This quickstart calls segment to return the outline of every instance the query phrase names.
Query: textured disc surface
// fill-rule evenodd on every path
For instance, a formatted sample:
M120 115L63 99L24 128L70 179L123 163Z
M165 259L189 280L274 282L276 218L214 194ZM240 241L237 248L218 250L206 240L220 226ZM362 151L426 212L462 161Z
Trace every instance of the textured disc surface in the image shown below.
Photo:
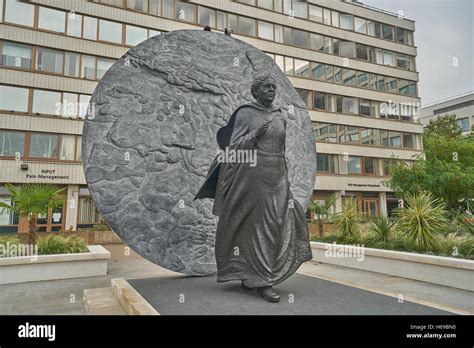
M215 273L214 244L218 218L211 213L213 201L208 199L192 201L195 195L203 183L210 165L218 150L215 136L218 129L226 124L233 111L239 106L253 101L249 88L254 77L265 72L269 73L277 80L277 93L274 104L282 107L288 118L286 148L290 184L294 196L305 208L313 191L316 165L316 153L309 116L303 102L288 79L269 56L245 42L214 32L187 30L179 30L156 36L131 49L109 69L96 88L90 102L83 132L83 160L86 179L97 207L107 222L126 244L146 259L167 269L191 275L202 275Z

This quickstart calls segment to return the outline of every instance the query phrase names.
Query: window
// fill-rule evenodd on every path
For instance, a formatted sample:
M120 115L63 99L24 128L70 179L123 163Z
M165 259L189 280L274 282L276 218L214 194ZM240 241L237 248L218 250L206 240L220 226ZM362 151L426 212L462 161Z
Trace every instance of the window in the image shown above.
M356 57L359 59L365 60L367 61L369 57L368 54L368 47L364 45L358 44L356 46Z
M67 76L78 77L79 75L79 54L73 53L66 53L65 56L65 65L64 74Z
M5 0L0 0L0 22L4 21L3 20L3 7L4 3L3 1Z
M294 76L306 78L309 78L309 63L310 62L297 59L295 59L294 62Z
M355 70L345 69L343 69L343 84L346 85L352 86L356 86L356 74Z
M0 209L0 226L3 226L0 228L0 232L5 232L9 233L13 232L17 232L18 230L17 226L19 222L19 215L16 213L14 213L5 209ZM3 203L10 205L12 204L12 199L8 196L0 196L0 202ZM1 1L0 0L0 5L2 5ZM1 9L0 11L0 16L1 14ZM11 226L11 225L15 225L16 226Z
M326 93L316 92L317 91L313 92L313 108L321 110L326 110Z
M338 172L337 167L337 156L328 154L317 153L317 170L318 172L329 173L336 173Z
M258 24L258 31L259 37L265 39L269 40L273 40L274 39L273 34L273 24L262 21L259 21Z
M70 13L67 17L68 22L67 25L67 35L77 37L81 37L82 27L82 15L74 14Z
M100 80L104 75L107 70L113 65L115 61L113 60L102 58L98 58L97 61L97 79Z
M332 20L332 26L337 27L339 27L339 13L335 11L333 11L331 12Z
M26 112L28 111L28 104L29 90L26 88L22 88L6 86L0 85L0 109L9 111Z
M348 173L351 174L362 174L362 159L361 157L349 156L349 160L347 161L347 165Z
M308 48L308 32L298 30L294 29L293 31L294 37L294 45L296 46Z
M10 66L15 67L29 69L31 68L31 47L14 43L4 42L2 48L2 64L6 66Z
M371 36L375 36L375 22L371 21L368 21L367 24L367 34Z
M404 29L397 27L396 28L396 36L397 42L404 44L408 43L407 42L407 40L406 31Z
M78 114L78 95L74 93L68 93L64 92L63 94L62 111L62 115L63 117L67 117L76 118Z
M123 5L124 0L99 0L99 2L111 5L113 6L122 7Z
M463 132L470 131L470 129L469 118L467 117L465 118L464 118L456 120L456 122L460 128L461 128ZM404 141L404 147L406 147L405 144L405 138Z
M274 27L275 42L281 43L285 42L284 41L283 27L275 24Z
M83 39L97 40L97 20L96 18L84 16L83 35Z
M338 84L342 83L342 68L338 67L334 67L334 79L335 83L339 83Z
M76 154L76 160L78 161L82 161L82 137L80 136L77 137Z
M122 24L114 22L104 20L100 19L102 20L99 20L99 40L111 42L119 44L123 43L122 42Z
M78 210L78 217L77 221L78 227L88 227L91 225L99 223L102 221L101 215L99 213L95 205L93 200L91 199L89 189L80 187L79 191ZM152 4L153 2L156 0L152 0Z
M394 27L386 24L382 24L382 30L383 38L387 40L392 40L393 42L394 38L393 35Z
M408 57L400 55L397 55L396 61L397 59L396 65L397 67L405 69L409 69L409 61Z
M74 160L75 158L75 136L73 135L61 135L60 160Z
M44 48L37 48L37 54L36 69L42 71L60 74L64 73L63 72L63 63L64 57L63 52Z
M346 41L340 40L339 43L339 55L343 57L350 58L354 58L355 56L355 46L356 48L355 42Z
M350 97L338 96L336 97L337 111L338 113L349 114L353 114L355 115L359 113L359 106L358 99L356 98Z
M413 149L414 147L414 134L408 133L403 133L403 147L406 148Z
M377 76L374 74L369 74L369 89L373 90L377 90Z
M216 25L216 11L205 7L199 6L199 24L203 26L215 27Z
M312 79L323 81L325 80L325 65L323 64L316 63L312 63Z
M271 10L273 10L273 0L258 0L258 5L259 7Z
M273 0L273 7L274 11L282 13L282 4L283 6L282 1L284 0Z
M176 19L187 22L197 23L196 16L196 8L197 8L195 4L189 3L187 1L177 0L176 3Z
M24 154L25 138L25 133L13 131L3 130L0 129L0 157L16 157L18 153L22 158Z
M331 11L328 9L323 9L324 24L329 25L331 25Z
M394 57L393 58L393 53L384 51L383 54L383 60L385 65L394 66L395 66Z
M309 5L309 19L313 21L322 23L323 21L323 12L321 7L318 7L313 5Z
M357 77L357 86L363 88L368 88L369 81L368 78L368 74L364 72L358 72Z
M143 12L147 12L148 10L148 0L127 0L127 7L134 10ZM156 0L152 0L152 2L154 1Z
M372 117L376 116L375 115L375 106L373 101L362 99L360 99L360 115Z
M379 75L377 77L377 90L380 92L384 92L385 90L384 77Z
M382 37L382 25L379 23L375 22L374 25L375 31L374 29L375 33L375 37L380 38Z
M33 95L33 99L32 112L35 113L53 115L61 115L61 92L54 92L42 90L34 90Z
M353 17L352 15L344 14L340 14L340 28L342 29L353 30Z
M256 36L256 21L253 19L245 17L239 17L239 33L245 35L252 36Z
M360 33L367 34L367 22L366 20L361 18L355 17L354 19L355 31Z
M129 25L126 25L126 45L131 46L135 46L144 41L147 39L147 29Z
M389 77L385 77L385 92L393 93L397 93L398 92L397 85L397 79Z
M311 91L300 89L296 89L300 97L303 101L305 105L307 108L311 108L311 101L310 99L311 95Z
M295 17L304 18L308 18L308 6L306 2L307 1L303 1L293 0L292 3L294 14Z
M81 79L82 78L94 80L96 79L96 58L92 56L82 55Z
M284 66L284 57L279 55L276 55L275 57L275 61L277 65L283 73L285 71Z
M162 0L152 0L149 4L148 12L153 15L160 16L161 18L162 14L162 10L161 12L162 4Z
M374 131L374 129L368 128L361 128L360 131L361 144L366 145L376 145Z
M354 143L358 144L359 142L359 129L358 127L346 126L345 129L345 142L348 143Z
M87 113L88 107L91 97L90 95L85 95L81 94L79 97L79 118L80 118L84 119Z
M5 22L8 22L21 25L33 27L34 23L34 6L31 4L29 4L15 0L5 0Z
M175 15L174 0L163 0L163 16L166 18L171 18L173 19ZM152 2L153 4L153 1Z
M38 28L57 32L64 33L65 31L65 12L52 9L40 6L39 9L38 24Z
M324 37L320 35L312 33L310 34L311 46L311 47L313 50L324 51Z
M293 75L293 58L285 57L285 74L290 75L290 76Z
M326 82L334 83L334 77L333 66L329 65L326 65Z
M324 52L332 54L333 53L333 49L332 40L330 37L324 37Z
M54 134L38 133L31 133L30 136L29 157L34 158L58 158L58 135Z
M390 132L389 135L390 147L399 148L401 147L401 133L399 132Z
M364 157L363 161L364 165L364 174L369 175L375 175L376 173L376 161L374 158L370 158Z

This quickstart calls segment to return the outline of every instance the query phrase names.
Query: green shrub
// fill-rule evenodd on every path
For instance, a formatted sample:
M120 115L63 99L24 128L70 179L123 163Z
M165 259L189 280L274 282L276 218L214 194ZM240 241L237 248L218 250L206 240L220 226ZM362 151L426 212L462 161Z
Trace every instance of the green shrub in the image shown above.
M382 248L388 245L392 240L393 236L395 232L395 223L385 216L375 216L370 219L370 233L367 238L367 247L380 247Z
M38 241L38 252L40 255L53 254L82 253L88 251L86 242L83 238L76 236L66 237L58 235L51 234L41 237Z
M358 211L357 201L356 203L351 197L343 201L342 206L342 211L332 216L332 222L339 226L339 232L342 238L353 239L360 237L361 231L361 226L365 220L363 215L361 215Z

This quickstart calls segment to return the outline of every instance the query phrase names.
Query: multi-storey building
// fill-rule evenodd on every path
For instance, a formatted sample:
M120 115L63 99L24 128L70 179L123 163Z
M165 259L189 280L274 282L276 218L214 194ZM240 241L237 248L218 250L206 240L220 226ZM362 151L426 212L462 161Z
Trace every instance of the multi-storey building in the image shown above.
M425 105L420 110L420 121L426 128L430 121L445 115L456 115L456 119L459 126L462 130L463 135L468 135L472 133L474 125L474 91L469 92Z
M234 36L255 46L270 55L287 75L306 103L313 123L318 156L318 172L313 200L336 195L339 207L342 199L352 196L358 200L361 210L370 214L385 213L397 200L383 182L388 177L387 164L395 157L405 161L420 153L422 126L418 123L415 110L419 102L417 87L418 76L415 60L417 50L414 44L414 21L354 2L327 0L302 1L298 0L187 0L34 0L30 1L0 0L0 50L2 54L0 75L0 200L10 202L4 183L47 182L67 186L65 207L40 218L41 230L75 229L96 223L100 218L94 207L85 183L81 160L81 135L85 110L93 90L106 70L131 47L152 36L175 29L201 29L207 25L218 33L229 27ZM0 215L0 231L25 231L26 221L3 211Z

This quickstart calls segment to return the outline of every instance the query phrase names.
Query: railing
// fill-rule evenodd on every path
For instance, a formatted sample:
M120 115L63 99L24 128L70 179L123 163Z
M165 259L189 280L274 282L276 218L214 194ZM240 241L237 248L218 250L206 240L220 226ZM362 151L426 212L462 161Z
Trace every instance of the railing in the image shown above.
M412 20L407 18L403 16L404 17L400 17L398 13L396 13L378 8L365 4L356 0L355 1L347 0L342 0L342 1L355 5L369 9L386 14L397 17L398 18L399 17L407 20L414 21Z

